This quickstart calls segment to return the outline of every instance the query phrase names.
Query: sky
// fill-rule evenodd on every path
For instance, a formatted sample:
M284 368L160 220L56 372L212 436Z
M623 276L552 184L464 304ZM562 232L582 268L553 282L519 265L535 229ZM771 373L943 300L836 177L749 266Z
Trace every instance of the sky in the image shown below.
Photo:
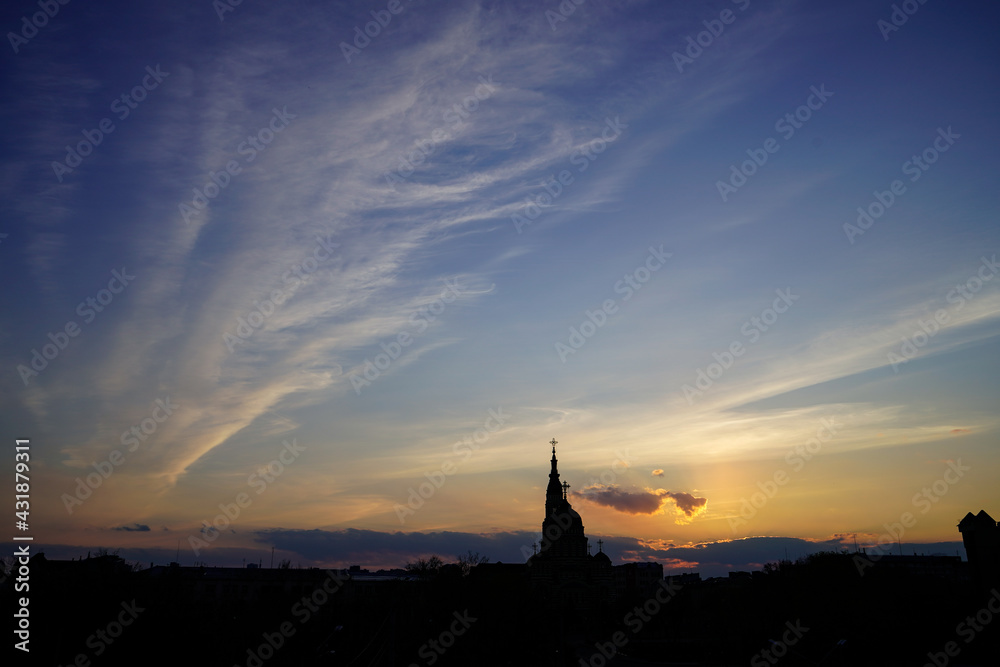
M0 12L3 29L0 260L0 435L30 441L30 535L50 557L74 558L103 546L140 562L227 565L281 558L306 566L393 567L434 553L448 560L470 549L502 562L522 562L539 536L553 438L560 472L596 552L598 538L615 562L656 559L671 570L722 573L814 551L860 547L964 555L956 525L968 511L999 514L1000 266L996 167L1000 9L975 2L880 3L563 1L202 2L159 9L128 3L8 3ZM9 480L16 464L11 453L1 463Z

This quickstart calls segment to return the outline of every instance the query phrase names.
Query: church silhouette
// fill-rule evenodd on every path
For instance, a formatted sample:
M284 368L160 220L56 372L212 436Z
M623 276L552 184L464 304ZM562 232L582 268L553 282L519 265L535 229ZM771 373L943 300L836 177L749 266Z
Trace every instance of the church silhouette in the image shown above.
M551 464L545 502L540 549L527 560L530 579L546 606L573 609L580 612L590 612L606 609L612 597L613 573L611 560L600 547L598 554L591 555L581 516L572 506L568 498L569 483L561 483L557 466L556 447L557 442L553 437Z

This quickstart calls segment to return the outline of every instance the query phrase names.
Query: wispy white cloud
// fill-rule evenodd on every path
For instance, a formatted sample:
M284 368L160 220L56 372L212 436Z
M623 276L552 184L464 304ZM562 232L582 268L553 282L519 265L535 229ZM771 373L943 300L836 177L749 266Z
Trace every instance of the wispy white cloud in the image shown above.
M160 53L169 78L84 168L64 185L34 179L16 211L33 225L23 252L37 292L75 294L98 261L130 268L137 280L46 374L13 395L62 442L51 470L74 477L117 445L121 432L147 417L153 400L168 395L181 406L105 490L119 498L150 490L142 510L154 516L163 497L190 512L177 496L205 494L197 480L241 481L217 461L258 462L279 437L300 429L314 434L326 457L300 476L304 488L320 489L319 474L336 478L345 522L384 514L398 484L436 464L467 423L474 400L508 407L518 418L467 465L469 475L521 475L540 432L573 441L575 465L591 470L608 466L612 444L628 442L647 469L671 470L671 464L773 456L808 437L819 419L833 414L850 426L830 452L929 440L955 428L955 420L917 414L895 393L875 401L825 395L810 402L781 401L832 382L882 372L892 381L886 355L939 302L940 268L912 281L882 279L848 301L826 284L812 290L825 312L802 303L693 405L684 402L681 388L742 319L762 307L743 283L759 279L775 259L806 252L786 226L790 204L808 228L839 212L816 193L843 185L844 164L784 165L725 212L690 195L684 173L716 170L710 136L729 129L718 118L752 115L764 131L786 104L751 105L778 80L797 92L810 85L792 52L771 57L783 44L812 39L796 3L751 8L683 74L670 57L711 15L694 6L667 11L652 3L588 3L552 32L539 5L466 2L456 6L413 3L349 65L337 45L367 8L319 10L243 6L211 47L192 42ZM550 354L553 331L567 328L553 313L592 274L615 276L633 267L620 239L639 247L663 240L676 247L676 261L565 367ZM20 114L42 110L47 92L78 101L33 127L23 150L46 156L106 110L107 100L94 73L56 62L50 75L31 74L17 85L43 90ZM518 236L509 218L615 116L630 126L530 229ZM355 397L349 379L454 277L468 287L387 371L370 393ZM318 235L340 245L234 352L223 338L312 253ZM953 354L991 334L1000 306L986 291L968 304L917 358ZM887 258L874 235L835 268L817 268L817 284L857 273L859 282L912 260ZM232 159L243 171L187 223L177 209ZM296 116L250 163L237 147L267 125L275 108ZM461 377L470 397L463 405L427 409L417 370L435 390ZM437 130L446 137L393 188L385 178ZM17 156L4 162L4 192L12 195L32 170ZM479 90L484 77L494 88L457 124L449 112ZM570 223L599 218L608 224L600 239L579 233ZM301 33L322 25L326 42L302 42ZM969 414L961 426L988 430L993 422ZM106 525L154 524L150 518L129 515ZM585 292L573 316L605 298ZM842 27L849 14L823 10L823 17ZM366 472L362 482L337 477L340 469ZM413 394L405 406L386 402L403 390ZM96 230L84 250L77 247L88 223ZM327 437L325 421L351 425ZM552 261L548 271L525 271Z

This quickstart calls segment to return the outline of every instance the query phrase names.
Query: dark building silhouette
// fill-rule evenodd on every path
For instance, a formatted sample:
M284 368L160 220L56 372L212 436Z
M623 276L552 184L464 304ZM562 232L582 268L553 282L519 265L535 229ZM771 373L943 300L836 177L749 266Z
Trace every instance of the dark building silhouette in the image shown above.
M664 578L662 564L655 562L632 562L619 565L613 567L615 599L647 598L654 594Z
M590 555L581 515L572 508L568 498L569 483L560 483L555 447L557 443L553 438L551 464L545 502L545 512L542 524L542 537L539 551L528 559L527 564L531 581L546 602L552 606L586 612L605 608L611 597L612 585L612 567L610 559L601 548L596 555Z
M974 515L970 512L958 523L958 528L962 535L972 577L974 582L988 588L1000 584L1000 526L985 510L981 510L978 514Z
M545 550L520 564L481 562L464 571L457 563L424 570L309 569L154 566L144 569L112 553L73 561L47 560L42 552L30 558L33 664L91 664L109 667L153 663L239 665L245 667L306 667L432 665L436 667L565 667L582 665L716 665L755 664L843 666L913 664L996 665L1000 650L1000 620L995 611L999 592L972 585L956 556L881 555L861 573L855 552L825 552L765 565L762 573L732 573L702 581L697 572L668 576L670 599L655 598L660 571L657 563L628 563L612 568L604 553L588 556L581 518L574 522L566 494L560 493L542 525L568 528L546 534ZM963 535L987 554L996 525L984 512L963 522ZM763 658L793 626L804 631L780 662ZM0 571L0 603L13 606L15 578ZM621 585L624 592L605 603L603 580ZM947 661L946 646L960 647L959 661ZM460 618L471 620L453 637ZM85 606L67 604L67 600L85 600ZM562 542L562 534L584 538Z
M969 578L967 564L962 562L960 556L934 555L896 555L889 554L880 556L873 566L876 571L893 570L904 572L911 576L922 578L931 578L953 582L967 582Z
M691 573L684 573L674 574L664 577L668 584L684 586L691 586L701 584L702 581L700 573L695 572Z

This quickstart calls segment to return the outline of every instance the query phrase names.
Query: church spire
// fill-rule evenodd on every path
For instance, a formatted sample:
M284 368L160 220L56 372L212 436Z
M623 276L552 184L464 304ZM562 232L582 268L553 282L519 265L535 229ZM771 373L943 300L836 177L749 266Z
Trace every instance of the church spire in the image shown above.
M557 467L556 448L557 441L553 438L549 443L552 447L551 468L549 476L549 481L546 493L546 514L550 515L552 511L556 508L564 496L559 474Z
M544 554L546 558L577 558L586 557L588 549L581 517L573 509L568 496L570 485L560 479L555 448L557 442L554 437L549 443L552 447L551 466L545 500L545 517L542 524L542 543L539 553Z

